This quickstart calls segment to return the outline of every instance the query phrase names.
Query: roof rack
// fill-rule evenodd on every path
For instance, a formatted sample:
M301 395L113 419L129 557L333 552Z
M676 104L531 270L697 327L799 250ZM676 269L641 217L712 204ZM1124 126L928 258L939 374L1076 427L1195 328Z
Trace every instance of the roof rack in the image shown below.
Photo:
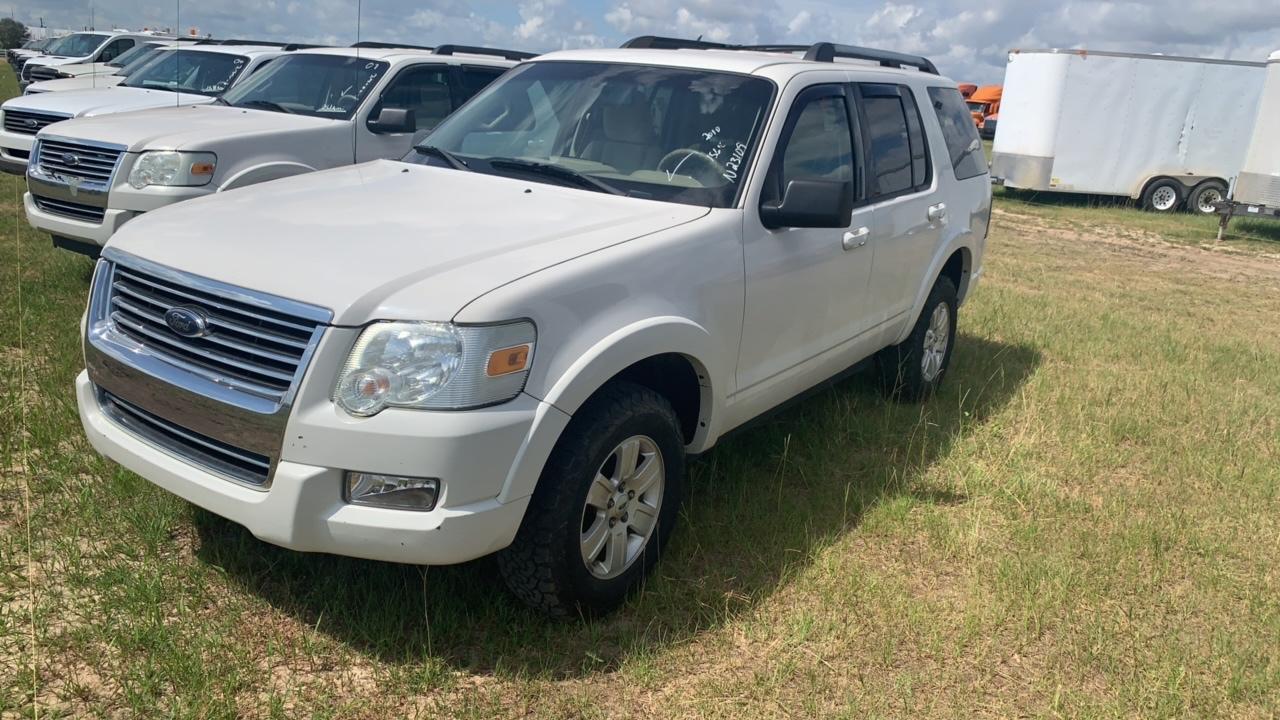
M248 39L201 39L196 44L204 45L213 45L242 46L255 45L275 47L284 47L288 44L278 41L264 41Z
M361 41L352 44L350 47L355 48L378 49L412 49L432 51L434 47L392 42L374 41Z
M804 60L820 62L834 62L836 58L842 58L873 61L885 67L913 67L923 72L935 75L939 74L934 64L924 57L883 50L823 42L807 45L764 44L760 45L738 45L707 41L655 36L639 36L626 41L621 47L632 49L682 49L733 50L775 52L805 52Z
M286 52L291 52L301 50L330 47L328 45L318 44L290 43L282 47L282 50Z
M435 54L442 55L467 54L493 56L501 57L505 59L519 61L534 58L538 54L528 52L484 47L450 44L446 44L435 47Z

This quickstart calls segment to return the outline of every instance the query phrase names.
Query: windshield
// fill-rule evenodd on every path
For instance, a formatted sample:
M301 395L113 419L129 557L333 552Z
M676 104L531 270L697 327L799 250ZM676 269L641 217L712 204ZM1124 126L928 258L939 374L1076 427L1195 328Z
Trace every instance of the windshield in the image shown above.
M350 119L365 98L389 69L388 63L338 55L314 54L298 54L278 59L226 94L223 100L232 106L345 120Z
M122 84L129 87L213 95L220 95L230 86L248 64L248 57L224 53L179 49L164 51L164 55L133 73Z
M76 33L64 37L49 47L46 52L51 55L70 57L77 57L89 55L106 41L110 36L104 34L82 33Z
M726 73L633 65L566 62L537 62L520 67L491 86L447 120L422 143L454 155L475 170L554 182L568 173L531 172L529 162L555 166L601 181L627 195L712 207L732 207L771 104L774 86L764 79ZM412 151L405 161L446 166L439 153Z
M116 71L114 75L122 77L128 77L136 73L158 59L165 51L160 47L145 47L145 51L132 59L126 64Z
M142 44L124 52L106 64L111 67L122 68L149 53L158 50L160 46L153 44Z

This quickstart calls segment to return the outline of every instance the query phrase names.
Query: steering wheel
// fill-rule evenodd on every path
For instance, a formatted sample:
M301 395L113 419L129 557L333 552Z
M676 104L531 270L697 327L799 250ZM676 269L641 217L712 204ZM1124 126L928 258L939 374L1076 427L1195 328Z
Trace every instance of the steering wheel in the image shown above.
M677 148L664 156L657 164L657 169L666 171L670 175L681 174L696 180L706 187L717 183L713 182L703 182L702 178L686 170L686 163L691 159L697 160L696 165L706 174L702 177L719 178L724 171L723 165L709 155L704 152L690 148ZM666 168L667 164L679 159L670 170Z

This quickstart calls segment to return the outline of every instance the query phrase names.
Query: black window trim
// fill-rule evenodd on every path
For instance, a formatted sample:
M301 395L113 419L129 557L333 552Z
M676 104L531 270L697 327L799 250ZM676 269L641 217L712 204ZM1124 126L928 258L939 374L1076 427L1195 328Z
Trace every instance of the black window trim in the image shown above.
M930 144L930 139L921 114L919 102L910 86L902 83L880 82L855 82L856 90L853 94L857 99L857 110L860 120L869 125L863 100L867 98L876 98L897 97L902 103L904 112L909 112L908 101L914 105L924 151L926 164L925 178L923 182L894 193L872 197L867 195L869 204L880 204L902 197L928 192L934 184L934 166ZM862 136L862 149L869 162L871 157L870 137L867 133ZM910 139L910 125L908 121L908 153L910 161L914 163Z
M109 39L98 47L98 49L94 51L93 56L92 63L105 63L111 61L101 59L110 46L126 41L130 41L132 44L122 52L126 52L138 45L138 39L126 36L120 36L113 39ZM123 53L121 52L116 54L111 60Z
M784 158L785 152L790 143L800 116L809 103L829 98L839 98L844 101L850 134L850 146L853 160L852 201L848 206L852 209L846 219L846 226L852 223L852 210L867 204L862 160L863 156L861 141L861 122L847 83L834 81L810 85L797 93L788 110L763 178L760 195L760 203L766 202L770 185L776 183ZM782 188L775 188L780 193L786 191Z

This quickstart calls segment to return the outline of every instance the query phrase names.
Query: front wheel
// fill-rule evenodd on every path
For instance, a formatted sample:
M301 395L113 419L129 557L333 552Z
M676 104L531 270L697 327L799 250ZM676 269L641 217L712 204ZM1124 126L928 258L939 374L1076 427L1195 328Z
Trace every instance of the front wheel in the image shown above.
M684 484L685 456L678 418L667 400L646 387L619 381L600 391L573 417L547 463L513 544L498 555L499 568L510 590L525 603L556 618L604 613L616 607L637 587L656 562L675 523Z
M933 394L940 385L948 368L955 343L958 298L956 288L949 278L940 276L932 289L911 334L901 343L883 350L877 355L876 362L883 388L892 396L909 401L923 400Z
M1197 214L1206 215L1211 215L1217 212L1216 204L1226 199L1227 191L1226 184L1216 180L1212 180L1202 183L1193 190L1187 201L1187 206L1189 210Z

